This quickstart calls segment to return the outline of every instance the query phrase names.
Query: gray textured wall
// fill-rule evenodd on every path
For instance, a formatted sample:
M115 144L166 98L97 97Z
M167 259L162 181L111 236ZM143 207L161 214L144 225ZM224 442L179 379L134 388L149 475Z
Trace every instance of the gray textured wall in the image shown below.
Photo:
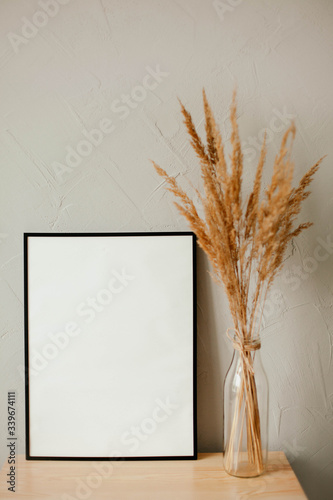
M258 145L266 128L270 142L265 181L269 178L273 158L290 120L295 119L298 132L294 150L297 179L323 154L329 155L313 184L313 195L306 203L300 219L316 223L290 247L284 270L276 281L264 312L262 357L270 381L270 448L284 450L310 499L331 499L333 488L333 448L332 279L333 275L332 120L332 25L333 3L328 0L264 1L140 0L61 0L43 14L43 0L2 0L0 6L1 111L0 116L1 191L1 335L0 340L1 374L0 409L3 435L0 444L1 464L6 460L5 433L7 390L17 390L20 451L24 452L24 386L21 374L23 359L23 273L22 232L166 231L187 229L186 222L180 217L147 159L152 158L186 185L186 180L198 184L198 165L188 145L176 97L182 98L203 132L201 90L204 85L226 140L230 136L228 109L233 88L237 83L239 124L245 153L245 185L248 190L258 158ZM232 354L224 333L231 322L225 296L209 277L206 257L199 251L198 264L198 434L200 451L222 450L222 383ZM94 128L104 131L94 137L98 144L91 148L84 146L85 135Z

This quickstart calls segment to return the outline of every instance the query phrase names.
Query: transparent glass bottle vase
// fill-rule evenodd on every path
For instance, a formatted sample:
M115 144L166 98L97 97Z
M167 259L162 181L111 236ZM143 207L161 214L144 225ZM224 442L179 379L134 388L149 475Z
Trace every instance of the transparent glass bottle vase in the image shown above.
M242 349L239 342L235 339L233 357L224 382L224 466L227 473L240 477L253 477L261 475L266 470L268 450L268 382L261 360L260 349L260 341L253 341L246 343Z

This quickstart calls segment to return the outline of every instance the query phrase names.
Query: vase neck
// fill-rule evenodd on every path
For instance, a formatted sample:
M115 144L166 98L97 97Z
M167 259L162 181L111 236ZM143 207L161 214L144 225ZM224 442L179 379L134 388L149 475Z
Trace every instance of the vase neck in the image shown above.
M253 352L259 350L261 347L261 343L259 338L253 339L249 339L245 338L236 330L234 330L235 334L232 336L230 336L227 331L227 335L232 342L234 349L242 352L245 353Z

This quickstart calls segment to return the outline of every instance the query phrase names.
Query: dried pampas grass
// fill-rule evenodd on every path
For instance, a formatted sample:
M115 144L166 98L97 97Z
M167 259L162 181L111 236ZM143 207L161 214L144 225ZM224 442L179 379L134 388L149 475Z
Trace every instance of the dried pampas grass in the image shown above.
M206 145L199 137L190 114L180 101L181 109L192 146L200 162L204 191L204 196L195 190L202 204L204 217L200 217L193 201L179 185L174 178L153 161L157 173L165 180L167 189L176 197L175 205L188 222L190 227L196 235L200 246L207 254L212 265L216 279L224 286L229 302L235 330L237 348L241 351L242 375L238 397L238 409L243 408L246 413L247 443L248 458L254 467L251 474L257 475L264 471L256 383L252 368L255 352L248 347L259 341L261 318L260 310L274 279L283 266L283 261L289 241L313 224L309 222L295 225L302 203L310 194L309 187L323 158L310 168L296 187L292 187L294 165L291 159L291 152L296 130L293 123L284 134L279 152L275 158L271 181L262 194L262 178L266 155L266 141L263 142L251 192L247 199L243 200L242 188L243 172L243 157L236 116L236 95L234 91L230 112L232 150L228 167L221 134L203 89L203 99L205 119ZM235 450L239 450L240 442L236 442L237 429L245 414L237 410L234 415L229 446L225 453L227 470L231 471L235 463Z
M308 188L323 158L310 168L301 180L297 188L292 187L294 165L290 158L291 151L296 131L294 124L290 126L283 136L280 150L275 159L272 178L261 199L263 169L266 156L266 140L262 145L252 190L246 201L242 196L243 158L236 116L236 95L234 91L230 114L232 130L231 139L232 151L228 168L221 134L204 91L203 98L205 118L206 146L202 141L197 132L190 114L180 101L182 112L191 143L200 163L205 195L198 194L203 207L204 217L200 217L194 203L179 185L174 178L154 162L153 164L158 174L165 179L168 189L176 198L175 204L197 237L199 246L206 252L213 267L217 280L224 285L229 301L235 329L247 340L256 339L259 334L260 322L256 321L259 307L283 264L283 260L289 241L313 224L309 222L295 226L295 220L300 211L302 202L311 194ZM251 284L254 291L250 294Z

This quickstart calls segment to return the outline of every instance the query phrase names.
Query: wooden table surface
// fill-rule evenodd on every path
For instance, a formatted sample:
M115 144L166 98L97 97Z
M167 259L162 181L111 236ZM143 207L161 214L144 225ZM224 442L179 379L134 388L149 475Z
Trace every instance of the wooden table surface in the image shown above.
M246 479L229 476L223 469L222 453L198 454L198 460L154 461L107 461L99 462L67 461L27 461L20 455L16 464L16 493L9 492L7 483L9 468L7 461L0 473L0 498L5 500L9 499L58 500L96 500L100 499L117 500L216 500L245 500L251 498L268 500L287 499L307 499L283 452L270 452L268 470L264 475L257 478Z

